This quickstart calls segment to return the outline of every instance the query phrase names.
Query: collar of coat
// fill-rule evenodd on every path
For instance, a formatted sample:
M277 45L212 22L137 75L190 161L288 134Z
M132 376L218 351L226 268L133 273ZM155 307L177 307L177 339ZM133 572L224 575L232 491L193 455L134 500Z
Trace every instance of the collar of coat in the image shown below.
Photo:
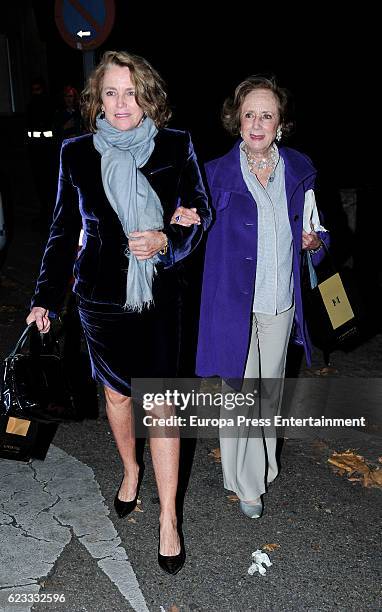
M209 175L209 180L210 188L215 189L215 188L227 191L227 186L229 186L229 191L248 195L249 192L242 175L240 164L240 148L241 139L239 139L231 150L225 155L206 164L206 168ZM316 171L309 157L292 148L286 147L280 147L279 152L284 161L285 167L285 178L287 194L291 195L300 183L316 175Z

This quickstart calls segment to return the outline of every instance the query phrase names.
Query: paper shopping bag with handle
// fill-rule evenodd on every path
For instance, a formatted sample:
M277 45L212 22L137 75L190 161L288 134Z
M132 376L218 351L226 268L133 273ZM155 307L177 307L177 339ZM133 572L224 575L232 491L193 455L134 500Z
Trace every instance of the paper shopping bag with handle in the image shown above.
M358 331L356 319L354 312L339 272L335 270L333 262L325 245L326 255L322 263L317 266L313 265L311 254L306 250L303 255L302 284L302 294L304 311L308 332L312 342L316 347L326 351L331 351L344 345L346 341L355 336Z

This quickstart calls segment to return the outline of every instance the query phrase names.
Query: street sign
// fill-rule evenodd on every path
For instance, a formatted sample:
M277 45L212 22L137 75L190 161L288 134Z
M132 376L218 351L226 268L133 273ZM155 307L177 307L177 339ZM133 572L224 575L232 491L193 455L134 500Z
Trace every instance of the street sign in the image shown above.
M55 18L56 24L63 40L72 47L81 51L88 51L96 48L104 42L108 36L114 24L115 8L114 0L55 0Z

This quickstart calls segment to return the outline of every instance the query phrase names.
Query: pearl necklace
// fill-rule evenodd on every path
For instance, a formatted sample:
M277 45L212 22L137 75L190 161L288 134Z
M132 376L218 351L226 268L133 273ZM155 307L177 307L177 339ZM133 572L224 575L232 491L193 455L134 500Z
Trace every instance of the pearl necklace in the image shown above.
M249 169L251 173L255 173L257 170L268 169L268 168L273 170L275 167L279 156L277 147L273 144L272 146L269 157L258 160L253 155L248 149L246 145L243 148L243 149L246 156Z

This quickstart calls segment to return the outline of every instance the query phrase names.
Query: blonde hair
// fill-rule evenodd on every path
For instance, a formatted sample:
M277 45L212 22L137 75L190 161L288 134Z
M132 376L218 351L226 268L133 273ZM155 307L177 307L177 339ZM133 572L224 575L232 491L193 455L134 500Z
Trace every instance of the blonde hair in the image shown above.
M115 65L129 68L135 89L135 98L137 103L147 116L151 118L157 127L163 127L169 120L172 114L168 104L164 81L148 61L141 57L124 51L106 51L103 55L100 62L91 74L81 96L81 109L83 117L91 132L96 132L96 117L101 111L102 100L101 95L103 79L106 71L111 65Z

